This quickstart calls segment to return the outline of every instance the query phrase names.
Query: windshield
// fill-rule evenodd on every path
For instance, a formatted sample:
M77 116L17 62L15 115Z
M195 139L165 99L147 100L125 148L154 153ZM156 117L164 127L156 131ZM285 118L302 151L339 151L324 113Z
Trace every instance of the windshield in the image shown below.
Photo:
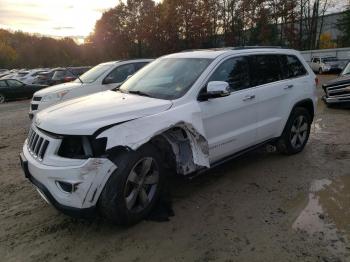
M350 61L345 67L342 72L341 75L349 75L350 73Z
M84 83L91 83L95 81L103 74L113 66L113 64L99 64L80 76L81 81ZM80 82L78 79L77 82Z
M121 92L126 92L137 93L156 98L171 100L179 98L186 93L212 61L211 59L191 58L160 58L142 69L122 85L120 89Z

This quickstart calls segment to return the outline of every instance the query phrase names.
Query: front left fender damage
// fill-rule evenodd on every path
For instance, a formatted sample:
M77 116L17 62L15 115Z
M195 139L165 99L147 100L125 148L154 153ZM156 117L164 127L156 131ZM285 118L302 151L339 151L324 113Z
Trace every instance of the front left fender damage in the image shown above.
M177 167L177 171L181 173L186 174L193 172L197 169L205 167L210 168L209 157L209 146L204 131L200 108L198 103L190 103L188 104L182 105L157 114L133 120L110 128L102 132L97 138L107 137L107 146L106 150L116 147L122 146L132 150L137 150L139 147L148 142L153 138L159 135L164 135L172 146L173 152L176 157ZM190 164L185 151L181 151L181 148L177 147L176 143L176 139L172 141L169 137L169 131L175 128L181 128L186 134L190 146L192 158ZM183 163L187 163L187 167L181 166Z

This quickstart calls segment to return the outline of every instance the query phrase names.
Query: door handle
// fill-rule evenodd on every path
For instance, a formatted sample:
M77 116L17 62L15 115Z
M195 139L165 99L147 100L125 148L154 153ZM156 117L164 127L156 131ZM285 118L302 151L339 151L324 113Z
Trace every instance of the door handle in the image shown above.
M290 89L294 87L294 85L292 83L291 85L287 85L284 89Z
M255 98L255 95L248 95L244 97L243 100L244 101L246 101L251 100Z

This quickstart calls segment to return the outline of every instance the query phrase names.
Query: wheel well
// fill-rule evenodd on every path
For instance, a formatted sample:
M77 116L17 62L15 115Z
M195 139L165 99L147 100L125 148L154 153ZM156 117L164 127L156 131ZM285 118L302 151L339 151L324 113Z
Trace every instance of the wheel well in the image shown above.
M309 113L311 117L311 121L312 120L314 119L314 105L311 99L307 99L302 101L301 101L296 104L293 108L293 110L298 107L301 107L306 109Z
M163 158L164 162L166 168L170 168L179 174L183 174L185 175L193 172L198 169L198 165L195 164L193 158L193 153L191 145L191 141L186 130L180 127L174 127L168 130L167 130L151 139L150 142L160 151Z

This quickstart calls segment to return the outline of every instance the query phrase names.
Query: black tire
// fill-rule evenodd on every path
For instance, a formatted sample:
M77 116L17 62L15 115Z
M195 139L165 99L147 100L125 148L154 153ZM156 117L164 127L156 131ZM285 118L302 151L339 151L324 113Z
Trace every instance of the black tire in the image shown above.
M309 112L304 108L300 107L296 107L292 112L287 122L283 132L281 136L277 142L277 150L281 153L288 155L292 155L301 152L304 148L308 140L310 134L311 124L312 120ZM296 129L297 125L299 127L298 132ZM299 125L299 122L302 118L302 121ZM307 129L304 131L305 127Z
M0 104L5 103L6 99L5 95L1 94L0 95Z
M323 74L323 72L322 68L319 68L318 73L319 75Z
M162 187L164 174L164 169L160 152L151 144L146 144L136 151L128 152L121 155L114 160L118 168L112 173L101 194L99 201L99 208L102 215L113 223L124 226L130 226L140 221L146 217L152 209L157 201ZM131 171L135 171L141 164L141 172L143 169L144 160L146 163L149 159L153 159L149 173L154 172L157 168L158 172L158 179L156 188L154 190L153 185L138 185L138 183L131 182ZM127 201L127 195L131 197L133 190L139 190L134 208L129 208L127 202L129 203L133 201ZM148 198L149 196L152 189L152 197L144 208L141 191L146 192ZM146 186L152 186L147 194ZM146 184L147 178L143 178L144 183ZM141 207L136 207L138 203ZM151 177L153 173L148 176ZM141 175L136 177L141 177Z

